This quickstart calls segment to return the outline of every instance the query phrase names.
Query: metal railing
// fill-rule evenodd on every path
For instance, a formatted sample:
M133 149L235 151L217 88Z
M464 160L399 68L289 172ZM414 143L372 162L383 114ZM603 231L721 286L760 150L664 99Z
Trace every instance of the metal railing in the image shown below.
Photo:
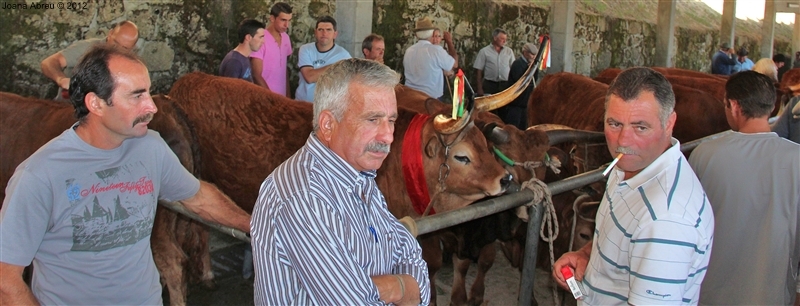
M534 193L526 188L518 192L474 203L466 207L417 219L416 223L419 235L429 233L524 205L534 200ZM529 207L528 212L532 222L528 222L527 237L520 287L519 305L530 305L534 282L536 258L539 239L539 230L541 226L543 211L543 206L541 202ZM606 167L587 172L558 181L546 184L551 193L555 195L591 184L603 180L602 171ZM172 202L158 201L164 206L223 233L229 234L238 239L250 243L250 237L242 231L206 221L188 210L181 204ZM683 152L696 148L700 143L720 137L730 131L726 131L680 145Z

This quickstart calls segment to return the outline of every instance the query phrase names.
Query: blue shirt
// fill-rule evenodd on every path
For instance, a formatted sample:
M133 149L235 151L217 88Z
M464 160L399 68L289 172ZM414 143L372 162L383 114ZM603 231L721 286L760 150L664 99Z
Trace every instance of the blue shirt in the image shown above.
M220 65L219 71L219 75L225 77L237 78L253 82L251 66L248 57L243 56L242 54L235 50L231 50L224 58Z
M712 74L726 75L730 75L732 69L738 61L732 58L726 53L720 50L718 50L712 58Z
M301 46L298 52L298 68L311 67L317 69L330 65L342 60L351 58L349 52L341 46L335 45L329 50L322 52L317 49L316 43L312 42ZM308 83L301 71L299 78L298 88L296 89L295 98L300 101L313 102L316 83Z
M421 258L421 248L415 239L389 212L385 200L375 182L375 171L359 172L324 145L312 133L304 147L273 171L262 184L254 210L251 226L255 272L254 298L256 305L384 305L379 299L379 292L369 276L392 274L408 274L415 278L419 286L422 304L427 304L430 299L430 286L426 262Z

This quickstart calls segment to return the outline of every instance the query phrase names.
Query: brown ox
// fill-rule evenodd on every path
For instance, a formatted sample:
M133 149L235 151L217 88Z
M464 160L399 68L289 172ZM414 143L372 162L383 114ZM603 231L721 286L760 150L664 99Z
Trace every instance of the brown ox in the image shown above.
M0 161L0 185L6 186L16 167L43 145L60 134L76 122L73 107L67 103L23 97L8 93L0 93ZM207 287L213 287L213 276L211 269L207 243L208 233L204 227L172 211L158 206L151 237L151 246L155 263L160 273L162 283L166 285L169 292L169 297L171 305L184 305L186 297L186 273L193 280L203 281ZM197 167L198 158L191 128L185 120L185 116L181 110L176 107L168 97L156 96L154 100L159 111L150 123L149 128L158 131L186 168L193 173ZM5 186L0 192L0 202L5 196Z
M666 77L672 85L679 85L703 91L712 95L720 101L724 101L726 79L716 75L683 69L654 67L653 69L658 71ZM609 68L604 70L593 79L609 85L622 70L618 68Z
M509 260L517 264L521 264L521 257L524 246L525 225L517 226L520 222L511 210L458 225L439 232L445 251L453 253L454 275L451 296L451 303L457 305L465 304L478 305L483 302L485 275L493 264L496 252L494 240L504 241L504 251ZM481 127L490 143L511 159L519 163L543 161L548 147L548 135L542 130L529 129L522 132L512 125L506 125L496 116L489 112L474 113L476 125ZM423 93L404 86L397 86L398 106L421 112L434 113L450 111L450 106L429 97ZM559 215L562 228L571 227L572 205L576 196L569 194L554 197ZM441 251L438 243L428 247L426 252L430 253L428 262L430 274L434 275L441 265ZM518 184L532 178L534 173L518 165L513 167L507 167ZM477 262L478 270L469 295L468 300L464 281L469 266L473 260ZM594 228L594 222L584 222L580 219L576 231L581 236L590 239ZM570 234L563 229L555 242L557 253L568 247ZM535 167L535 177L550 182L567 176L545 178L545 167ZM547 248L540 248L540 258L547 258ZM587 242L579 239L575 244L578 248ZM552 157L567 162L566 157ZM568 135L575 138L579 135ZM515 236L521 233L521 237Z
M544 124L560 124L579 129L602 131L604 114L605 96L608 86L584 76L570 73L558 73L546 76L533 92L529 104L529 125ZM675 110L678 118L672 135L683 143L729 129L724 113L724 105L711 95L705 92L679 85L673 85L676 99ZM610 156L607 152L603 162L610 160Z
M212 76L200 73L191 73L180 78L173 86L170 94L186 111L198 132L203 164L201 171L204 178L215 183L236 202L246 210L252 210L261 182L276 167L302 147L312 130L312 104L288 99L239 80ZM425 120L420 136L421 140L420 151L415 153L422 156L426 185L433 201L433 209L438 212L460 208L489 195L497 195L503 192L511 177L503 167L495 161L480 130L470 122L456 132L444 133L434 127L435 116ZM399 107L391 152L379 170L376 181L387 201L391 212L398 217L419 217L402 182L401 154L406 131L417 112ZM439 249L438 240L423 237L420 242L424 250ZM440 187L439 181L439 168L444 163L451 169ZM441 264L441 257L422 251L429 264ZM446 157L444 145L453 142ZM399 102L407 98L398 93ZM434 286L432 298L436 297Z

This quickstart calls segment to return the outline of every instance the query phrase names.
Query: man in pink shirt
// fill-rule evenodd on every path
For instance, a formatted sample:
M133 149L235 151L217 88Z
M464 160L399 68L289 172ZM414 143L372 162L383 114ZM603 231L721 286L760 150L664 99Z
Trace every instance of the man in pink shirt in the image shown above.
M251 53L250 58L253 74L254 82L274 92L288 97L287 67L287 60L292 52L292 46L287 32L292 16L292 7L283 2L277 2L271 9L267 31L270 35L265 35L264 42L258 51Z

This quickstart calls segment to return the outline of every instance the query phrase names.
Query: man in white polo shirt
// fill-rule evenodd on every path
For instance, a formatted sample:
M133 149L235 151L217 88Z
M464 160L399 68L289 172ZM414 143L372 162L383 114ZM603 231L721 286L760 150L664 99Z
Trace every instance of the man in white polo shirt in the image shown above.
M405 81L405 85L409 87L423 92L434 98L442 99L444 91L444 80L443 75L450 76L453 74L452 70L458 67L458 57L451 36L449 32L442 32L449 51L445 51L440 45L431 43L438 38L433 36L435 27L429 18L425 17L416 22L415 33L419 41L406 50L403 61Z
M701 286L709 261L714 231L714 215L702 186L680 150L680 143L671 136L676 118L674 110L675 98L670 84L663 75L649 68L638 67L625 70L610 85L607 93L604 129L609 150L613 156L622 156L609 176L605 193L596 217L596 230L592 241L577 251L564 254L554 265L553 276L560 285L567 288L560 270L566 266L575 270L575 279L582 282L586 295L582 301L588 305L648 305L697 304Z

